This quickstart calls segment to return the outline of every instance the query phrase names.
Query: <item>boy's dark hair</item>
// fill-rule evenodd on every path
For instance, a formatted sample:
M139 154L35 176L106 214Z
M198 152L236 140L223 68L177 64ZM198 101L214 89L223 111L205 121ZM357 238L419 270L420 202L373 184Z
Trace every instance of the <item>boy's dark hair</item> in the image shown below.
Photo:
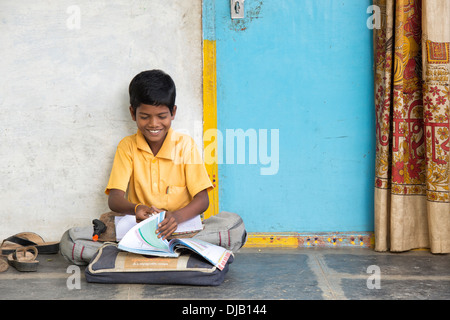
M129 87L130 103L135 113L137 108L142 104L140 103L157 106L163 105L167 106L172 114L175 103L176 91L175 83L169 75L160 70L151 70L147 71L143 71L135 76L130 83Z

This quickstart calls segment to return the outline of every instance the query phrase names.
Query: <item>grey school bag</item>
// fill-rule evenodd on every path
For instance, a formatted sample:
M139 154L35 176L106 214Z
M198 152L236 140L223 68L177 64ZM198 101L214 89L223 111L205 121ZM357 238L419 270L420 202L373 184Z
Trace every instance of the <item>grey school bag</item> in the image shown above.
M66 231L63 235L60 241L60 254L70 262L77 265L87 265L91 259L97 251L104 243L99 241L95 242L92 239L93 229L92 225L88 227L74 227Z
M204 229L193 237L216 245L224 247L234 253L244 245L247 239L247 233L242 219L238 214L230 212L222 211L222 212L203 221Z

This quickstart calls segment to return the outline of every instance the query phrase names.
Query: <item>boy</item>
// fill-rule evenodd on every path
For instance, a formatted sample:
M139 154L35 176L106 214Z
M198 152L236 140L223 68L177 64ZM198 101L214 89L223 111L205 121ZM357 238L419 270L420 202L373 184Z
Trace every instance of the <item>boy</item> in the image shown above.
M115 212L135 215L137 223L147 218L151 215L166 210L165 219L161 222L156 232L160 238L167 239L177 228L178 224L194 217L205 211L209 205L208 191L213 187L193 139L187 135L175 132L171 128L171 122L175 117L177 109L175 102L176 91L174 83L170 76L159 70L143 71L135 76L129 85L130 101L130 113L138 128L137 133L121 140L117 148L109 181L105 191L110 209ZM221 246L234 252L243 246L248 237L241 217L235 213L223 211L203 221L204 229L193 236L197 239ZM82 265L89 263L102 244L92 241L92 225L87 227L74 227L64 233L60 242L61 254L71 263Z
M132 119L136 122L138 130L136 134L124 138L118 145L109 181L105 193L109 195L108 204L111 210L115 212L136 215L136 223L146 219L151 215L162 211L166 211L165 219L159 224L157 232L165 240L176 230L179 223L190 219L204 212L209 206L208 190L212 189L212 185L200 155L192 138L187 135L175 132L170 126L175 117L177 109L175 103L176 89L173 81L170 76L160 70L151 70L142 72L135 76L129 85L130 105L129 109Z

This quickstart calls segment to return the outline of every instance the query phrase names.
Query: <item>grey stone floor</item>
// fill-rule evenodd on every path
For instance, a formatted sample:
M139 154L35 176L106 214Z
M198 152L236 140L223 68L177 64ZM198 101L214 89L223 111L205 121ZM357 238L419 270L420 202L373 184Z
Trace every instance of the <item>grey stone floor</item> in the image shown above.
M68 289L67 279L74 274L67 268L71 265L60 255L40 255L38 259L40 263L38 272L27 273L19 272L12 267L0 274L0 299L5 300L27 299L72 300L140 300L145 299L168 300L176 299L187 300L280 300L405 300L450 300L450 255L434 255L427 251L414 251L402 253L378 253L366 248L348 248L325 249L321 248L293 249L257 249L243 248L237 253L223 284L217 287L203 287L172 285L105 284L87 283L84 276L84 266L79 269L81 277L80 288Z

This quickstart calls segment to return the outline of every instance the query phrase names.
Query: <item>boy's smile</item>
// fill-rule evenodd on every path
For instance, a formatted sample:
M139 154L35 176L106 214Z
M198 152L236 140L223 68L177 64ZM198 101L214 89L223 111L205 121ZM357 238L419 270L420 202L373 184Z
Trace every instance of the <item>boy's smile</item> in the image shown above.
M130 107L130 112L133 120L136 121L138 129L142 132L154 155L158 153L171 126L171 122L174 118L176 113L176 105L173 109L172 114L167 106L163 105L158 106L142 104L136 109L136 115L133 109L134 108Z

